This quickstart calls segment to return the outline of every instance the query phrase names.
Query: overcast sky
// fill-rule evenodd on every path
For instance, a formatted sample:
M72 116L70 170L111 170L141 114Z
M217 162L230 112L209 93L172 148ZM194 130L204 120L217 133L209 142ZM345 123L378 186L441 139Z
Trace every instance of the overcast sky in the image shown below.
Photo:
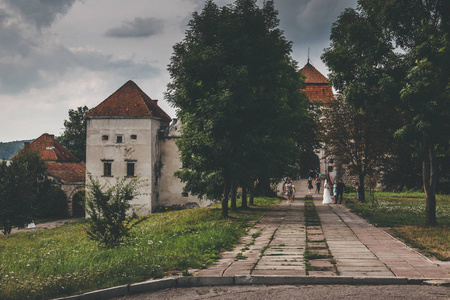
M205 1L201 0L0 0L0 142L37 138L44 132L57 135L62 133L64 120L68 118L68 110L85 105L92 109L130 79L134 81L153 99L158 99L160 105L171 117L175 117L175 110L164 101L163 95L170 80L167 70L173 45L183 39L187 24L193 12L203 9ZM309 46L311 63L326 76L328 71L320 59L323 49L329 46L329 36L331 25L346 7L356 7L356 0L275 0L275 7L279 11L280 27L284 32L287 39L293 42L293 57L301 67L306 63ZM216 0L220 6L234 2L231 0Z

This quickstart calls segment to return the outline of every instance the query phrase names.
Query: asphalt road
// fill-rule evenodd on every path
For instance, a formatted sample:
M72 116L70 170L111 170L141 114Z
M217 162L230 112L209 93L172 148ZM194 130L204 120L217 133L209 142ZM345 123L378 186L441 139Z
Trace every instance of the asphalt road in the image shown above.
M219 299L223 300L227 299L252 300L275 299L281 300L288 299L316 299L320 300L333 299L357 300L378 299L388 300L393 299L450 299L450 287L441 286L419 285L368 285L364 286L354 285L315 285L295 286L291 285L273 286L262 286L220 286L210 287L176 288L168 289L159 291L118 298L115 300L139 300L156 299L160 300L167 299L181 299L185 300L198 299Z

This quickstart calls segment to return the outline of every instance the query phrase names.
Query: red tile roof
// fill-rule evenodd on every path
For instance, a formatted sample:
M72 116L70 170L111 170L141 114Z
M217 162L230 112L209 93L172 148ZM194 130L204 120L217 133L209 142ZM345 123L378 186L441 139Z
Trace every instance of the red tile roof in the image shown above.
M29 144L25 144L23 150L30 149L39 151L43 160L46 161L69 162L75 162L77 163L81 161L76 157L68 150L65 148L58 142L54 139L54 135L52 135L45 133L38 138Z
M306 88L303 90L309 98L311 102L329 102L335 100L334 94L333 93L332 88L327 78L323 75L313 66L308 62L300 71L305 77Z
M85 165L68 150L55 140L53 135L45 133L29 144L25 144L25 147L21 151L33 150L41 152L41 157L46 163L47 171L50 175L59 179L64 182L70 182L85 183L86 169Z
M48 162L47 165L47 172L51 175L58 178L63 182L78 183L84 183L86 174L86 166L81 163L70 163Z
M114 93L97 106L89 111L86 116L90 117L153 117L160 118L166 121L171 121L171 119L157 104L157 100L153 100L140 89L134 82L130 80L121 87Z

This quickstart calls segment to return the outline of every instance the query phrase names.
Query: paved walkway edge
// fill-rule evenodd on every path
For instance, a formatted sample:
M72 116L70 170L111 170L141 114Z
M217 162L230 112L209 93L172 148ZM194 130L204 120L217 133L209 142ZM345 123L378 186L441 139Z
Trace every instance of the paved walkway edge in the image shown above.
M268 275L256 275L252 276L227 276L193 277L172 277L113 287L72 296L53 299L56 300L86 300L109 299L129 295L161 290L168 288L190 287L213 286L250 285L339 285L341 284L348 285L414 285L426 283L436 285L450 286L450 279L421 278L383 277L366 277L320 276L316 277L312 276L290 276Z

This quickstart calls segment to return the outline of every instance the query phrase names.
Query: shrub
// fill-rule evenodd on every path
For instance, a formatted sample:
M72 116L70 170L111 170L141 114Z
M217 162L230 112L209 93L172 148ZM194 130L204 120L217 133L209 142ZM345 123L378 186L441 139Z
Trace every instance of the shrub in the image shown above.
M117 180L115 185L111 186L107 184L101 186L98 180L94 179L91 174L88 174L89 182L87 187L86 210L90 218L86 231L89 237L107 248L112 248L121 244L129 235L130 230L145 219L137 216L135 208L129 203L133 198L141 194L138 191L143 182L137 178ZM102 190L106 187L106 191Z

